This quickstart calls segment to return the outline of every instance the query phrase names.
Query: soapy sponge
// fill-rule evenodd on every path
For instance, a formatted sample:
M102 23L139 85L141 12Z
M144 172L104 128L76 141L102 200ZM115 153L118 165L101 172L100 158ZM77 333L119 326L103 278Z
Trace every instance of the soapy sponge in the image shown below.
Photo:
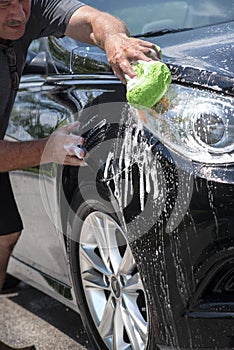
M164 95L167 91L171 83L171 74L169 69L166 64L161 61L138 61L132 65L137 75L137 77L130 79L127 78L127 92L126 96L129 103L137 107L143 108L144 107L149 108L156 104Z

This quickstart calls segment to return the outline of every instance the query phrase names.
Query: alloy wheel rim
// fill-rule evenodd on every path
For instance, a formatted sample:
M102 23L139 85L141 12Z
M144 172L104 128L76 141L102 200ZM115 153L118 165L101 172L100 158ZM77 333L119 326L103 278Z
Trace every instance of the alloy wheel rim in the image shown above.
M142 281L129 245L126 239L123 231L116 221L109 215L105 213L96 211L88 215L83 224L80 239L80 264L82 284L89 310L96 328L108 349L113 350L145 350L148 340L148 310L146 297Z

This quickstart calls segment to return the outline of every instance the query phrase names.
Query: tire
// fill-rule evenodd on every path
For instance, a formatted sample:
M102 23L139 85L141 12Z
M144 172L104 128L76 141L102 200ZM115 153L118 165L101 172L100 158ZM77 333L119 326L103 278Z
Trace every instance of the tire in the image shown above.
M68 242L68 250L71 268L71 274L76 298L83 322L91 342L96 350L149 350L154 349L149 306L141 277L138 271L130 246L126 240L124 232L110 203L104 195L100 195L95 185L89 184L82 187L73 199L72 206L75 216L73 220L71 233Z

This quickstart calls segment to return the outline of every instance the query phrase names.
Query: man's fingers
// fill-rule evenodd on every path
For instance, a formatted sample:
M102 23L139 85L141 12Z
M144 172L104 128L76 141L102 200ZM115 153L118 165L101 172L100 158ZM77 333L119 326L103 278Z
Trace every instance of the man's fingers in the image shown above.
M78 132L80 126L80 122L78 121L71 123L67 125L65 125L57 129L59 132L65 134L76 133Z
M108 60L111 65L114 72L117 77L126 85L126 77L132 78L136 77L136 73L135 73L131 64L140 60L144 61L159 60L160 58L160 52L156 45L152 43L139 39L123 36L119 46L118 51L116 49L119 37L115 38L116 42L112 41L108 41L107 45L108 51Z
M84 141L84 138L83 137L78 135L71 134L67 136L66 139L66 143L68 144L83 145Z
M73 155L67 155L64 160L63 164L65 165L78 166L87 166L87 164L84 160L80 159Z
M71 123L65 127L67 131L67 132L78 131L78 130L80 126L80 122L78 121Z
M122 63L120 66L116 65L113 65L112 68L114 72L115 75L120 79L122 83L126 85L127 83L127 78L128 76L131 80L132 79L137 76L137 75L133 69L131 65L128 61L126 61L127 63L126 65L122 65Z
M83 149L79 147L75 144L73 143L69 143L71 144L66 144L65 143L64 148L67 153L67 155L71 155L71 156L75 155L77 158L82 159L85 157L86 153Z

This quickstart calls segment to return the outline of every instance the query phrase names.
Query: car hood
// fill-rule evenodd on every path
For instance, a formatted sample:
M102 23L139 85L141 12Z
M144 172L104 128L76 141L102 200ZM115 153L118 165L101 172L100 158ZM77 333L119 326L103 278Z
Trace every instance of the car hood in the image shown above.
M160 37L150 38L150 40L156 43L161 47L163 55L163 59L170 67L172 72L173 80L179 81L185 83L207 87L217 91L221 91L229 94L234 95L234 22L222 24L175 33L167 34Z
M207 88L234 96L234 21L226 23L199 28L158 36L158 35L147 37L142 36L143 39L153 42L161 47L163 56L163 61L169 65L172 73L173 80L182 84L187 84ZM65 62L70 62L71 66L66 67L68 71L71 70L73 74L85 74L89 73L101 75L112 72L105 55L101 49L90 46L86 47L82 44L69 38L64 38L50 38L48 45L52 45L53 53L58 61L63 57Z

